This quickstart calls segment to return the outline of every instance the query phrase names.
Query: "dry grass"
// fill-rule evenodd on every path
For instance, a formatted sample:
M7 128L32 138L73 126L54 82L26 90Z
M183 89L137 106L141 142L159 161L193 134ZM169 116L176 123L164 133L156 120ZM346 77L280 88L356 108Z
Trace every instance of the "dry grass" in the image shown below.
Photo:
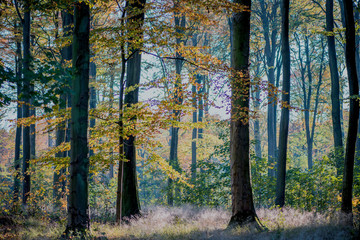
M118 226L111 224L92 223L91 234L96 239L152 239L156 240L171 239L259 239L356 239L358 233L344 224L346 217L338 213L326 215L307 212L291 209L258 209L257 212L261 222L269 229L262 232L255 232L245 228L241 228L230 230L225 230L231 215L228 211L220 209L198 208L186 206L172 208L164 207L152 207L143 211L143 216L136 220L131 220L129 224ZM64 227L57 223L50 223L34 219L30 219L25 222L18 233L17 239L58 239L61 234L64 230Z
M339 214L335 214L328 216L307 212L303 212L292 209L285 209L281 210L275 209L259 209L257 212L261 221L268 229L268 231L260 232L252 232L247 229L226 230L227 225L231 214L227 211L219 209L200 209L188 206L174 208L160 207L151 208L145 211L144 217L137 220L133 220L130 225L117 226L105 224L93 224L93 235L98 237L105 236L109 239L214 239L317 239L353 239L355 232L344 225L345 216Z

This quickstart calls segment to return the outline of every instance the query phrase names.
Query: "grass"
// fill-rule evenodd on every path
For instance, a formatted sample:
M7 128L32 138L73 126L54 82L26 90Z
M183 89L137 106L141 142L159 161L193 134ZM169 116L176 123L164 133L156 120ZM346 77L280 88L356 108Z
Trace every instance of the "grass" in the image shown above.
M143 217L136 220L131 220L130 224L126 224L119 226L113 224L93 222L91 226L91 234L94 239L150 239L154 240L173 239L262 239L356 239L359 233L352 228L345 226L346 216L338 213L329 214L328 215L291 209L258 209L257 213L261 221L268 229L267 231L257 232L244 228L239 228L231 230L226 230L227 225L230 218L230 212L220 209L198 208L187 206L173 208L163 207L151 207L143 211ZM65 228L65 226L56 221L53 222L48 219L31 218L25 219L14 219L7 227L7 233L2 234L2 227L0 224L0 239L58 239Z

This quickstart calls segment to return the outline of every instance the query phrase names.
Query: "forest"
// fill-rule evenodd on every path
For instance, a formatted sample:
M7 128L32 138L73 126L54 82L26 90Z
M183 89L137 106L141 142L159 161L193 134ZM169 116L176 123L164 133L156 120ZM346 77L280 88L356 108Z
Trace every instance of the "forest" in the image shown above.
M0 0L0 239L256 239L360 239L360 126L359 122L360 40L360 2L351 0L206 0Z

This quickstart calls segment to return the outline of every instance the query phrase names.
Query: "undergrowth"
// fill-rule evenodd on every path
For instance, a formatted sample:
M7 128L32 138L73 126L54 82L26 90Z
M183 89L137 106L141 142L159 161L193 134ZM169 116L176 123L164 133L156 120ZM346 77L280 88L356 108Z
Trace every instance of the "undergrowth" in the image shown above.
M231 230L226 230L227 225L230 218L230 212L222 209L206 208L199 208L190 206L172 207L152 207L143 210L141 218L130 220L130 224L123 224L119 226L112 223L106 223L92 222L90 231L91 239L157 239L161 240L174 239L287 239L356 239L358 232L353 228L349 227L345 224L346 220L346 216L336 212L325 214L297 210L288 208L281 209L258 209L257 212L259 218L262 223L268 230L261 232L255 232L245 228L239 228ZM59 239L65 228L65 222L53 221L49 218L46 219L33 217L26 219L18 217L8 217L12 219L6 228L7 230L7 236L0 231L0 239ZM0 226L2 230L4 226Z

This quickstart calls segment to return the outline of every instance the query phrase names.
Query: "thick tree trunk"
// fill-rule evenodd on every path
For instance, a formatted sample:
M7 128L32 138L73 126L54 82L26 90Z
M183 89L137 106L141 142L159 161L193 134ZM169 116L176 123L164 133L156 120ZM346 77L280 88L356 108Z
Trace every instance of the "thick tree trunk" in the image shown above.
M68 218L66 233L70 231L79 232L83 233L89 226L90 222L88 208L88 179L89 169L88 146L88 118L89 96L89 73L90 51L89 41L90 25L90 12L89 5L85 2L75 2L74 7L74 16L73 51L73 63L72 96L73 106L71 110L71 151L70 174L70 188L69 195Z
M346 146L344 169L343 183L342 192L342 199L341 210L346 213L352 213L352 200L353 178L354 165L355 151L359 114L359 99L358 101L359 91L358 78L357 74L355 53L354 49L356 49L355 38L355 27L353 11L353 0L344 0L344 8L346 28L346 52L345 52L347 71L349 84L350 102L350 111L348 131Z
M123 190L122 195L127 197L122 197L122 216L130 218L140 214L140 205L138 196L138 192L136 172L136 159L135 136L131 135L124 141L124 154L127 161L123 163L123 181L122 188ZM126 88L129 89L135 88L135 90L125 93L124 106L126 108L138 103L138 96L139 90L138 85L140 81L141 63L141 54L139 48L135 48L130 45L129 49L131 56L127 61L126 77ZM130 28L139 32L137 37L142 38L142 31L141 31L144 21L144 11L146 0L140 0L135 2L129 1L128 4L130 12L128 22ZM131 119L135 125L136 118Z
M282 49L283 71L282 104L280 125L279 146L279 153L277 167L277 174L276 195L275 206L283 207L285 203L285 189L286 167L287 150L288 136L289 118L290 98L290 61L289 34L289 0L282 0L281 5L282 27L281 35Z
M342 136L343 136L341 124L340 94L339 76L337 62L335 43L335 38L333 34L328 34L327 38L328 46L329 62L331 78L331 95L332 115L333 131L335 154L336 161L337 175L340 175L341 162L343 158L343 154L344 150ZM333 0L326 0L326 29L329 33L333 33L334 26L333 11Z
M232 205L232 214L229 227L237 226L241 226L249 223L257 225L257 218L253 202L253 198L250 178L249 133L249 102L250 86L249 63L250 18L251 0L237 0L236 3L240 4L249 10L233 13L232 20L232 30L231 66L233 70L231 81L231 88L232 92L231 103L231 118L230 141L231 177Z
M30 98L31 82L30 63L31 59L30 52L30 27L31 23L30 12L30 1L24 1L24 9L23 32L23 54L24 58L23 63L23 86L22 88L24 97L23 98L24 103L23 108L23 118L26 118L30 116ZM30 173L30 166L31 152L30 143L31 139L30 134L30 126L25 126L23 129L23 189L22 202L25 207L30 193L31 184Z

